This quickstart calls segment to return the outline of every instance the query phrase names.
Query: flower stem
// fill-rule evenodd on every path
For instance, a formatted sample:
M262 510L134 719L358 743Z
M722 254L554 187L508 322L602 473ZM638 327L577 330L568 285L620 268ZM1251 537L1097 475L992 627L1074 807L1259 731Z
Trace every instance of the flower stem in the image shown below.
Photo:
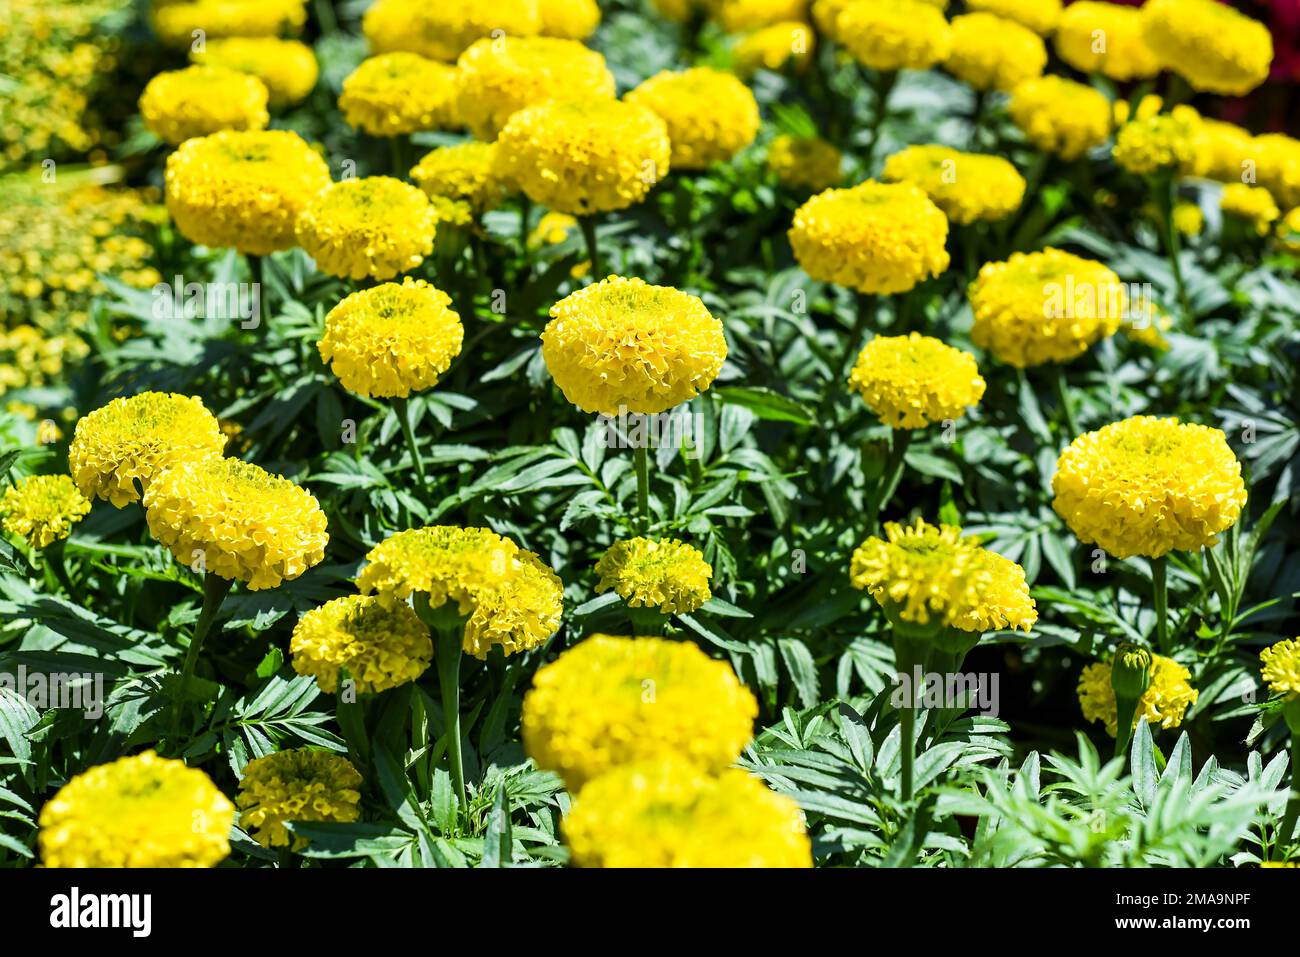
M1175 223L1174 212L1177 202L1177 181L1171 172L1161 176L1155 190L1158 202L1165 249L1175 284L1177 298L1184 323L1191 322L1191 311L1180 263L1181 248L1178 231Z
M864 152L863 159L863 168L869 177L878 151L880 136L887 113L888 99L897 80L897 73L893 71L882 71L877 73L873 83L874 99L874 109L870 126L870 141Z
M439 628L436 637L437 644L436 653L441 698L443 708L444 730L451 777L461 813L467 813L468 805L464 776L461 737L459 672L463 646L462 636L456 628Z
M246 258L252 282L256 290L259 310L259 320L264 323L269 321L270 313L269 300L264 279L265 275L265 261L263 256L248 254Z
M635 470L637 479L637 508L639 528L643 534L648 531L650 523L649 484L649 460L648 451L645 445L641 444L636 447L634 453Z
M409 402L406 397L398 397L393 399L393 406L409 451L412 457L417 478L423 485L426 477L425 468L415 437L410 412Z
M900 742L900 764L899 799L904 802L911 801L914 791L914 771L916 752L916 728L918 700L922 700L924 689L915 687L913 683L917 665L924 675L928 647L914 637L904 633L896 623L893 632L896 671L902 684L900 690L906 692L903 707L899 708Z
M857 292L855 300L856 308L854 322L841 359L839 377L842 382L832 383L832 388L841 385L851 372L860 352L862 335L872 327L872 320L875 310L876 300L874 296Z
M1157 645L1163 655L1169 651L1167 591L1167 559L1165 555L1151 560L1154 604L1155 608Z
M203 599L200 613L182 667L182 688L187 687L194 672L200 650L213 625L220 608L233 584L232 580L223 578L210 572L205 572L203 583Z
M531 211L532 213L532 200L522 193L519 198L519 212L520 218L518 238L523 274L526 278L532 271L531 251L529 246Z
M911 429L892 429L891 434L891 446L889 456L876 491L872 496L868 512L867 534L874 534L879 524L879 517L893 496L900 482L905 466L905 454L912 437Z
M601 274L601 268L594 216L581 216L579 221L586 245L590 262L590 272L593 282L597 282L604 278Z
M1053 378L1060 411L1063 419L1063 424L1067 430L1071 441L1081 434L1077 421L1073 403L1071 399L1063 365L1056 363L1053 367Z

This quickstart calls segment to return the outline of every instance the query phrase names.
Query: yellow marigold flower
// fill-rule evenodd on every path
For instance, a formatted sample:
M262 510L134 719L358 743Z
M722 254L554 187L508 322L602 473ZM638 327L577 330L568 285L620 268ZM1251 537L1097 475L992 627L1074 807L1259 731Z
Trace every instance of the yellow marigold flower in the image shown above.
M1276 228L1276 234L1279 246L1288 252L1300 255L1300 206L1290 210L1282 217Z
M1030 596L1023 569L1018 564L979 546L977 538L961 538L961 528L947 525L932 526L919 518L912 527L888 522L885 526L886 540L872 536L854 551L849 576L854 587L867 590L884 609L904 621L925 625L934 622L965 632L1020 628L1028 632L1037 620L1036 604Z
M858 63L878 71L891 72L903 69L927 69L944 61L951 51L952 30L940 10L920 0L854 0L845 4L832 21L834 25L830 35L844 46Z
M671 166L675 169L701 169L730 160L734 155L754 140L760 124L759 109L752 93L747 86L733 75L705 67L698 67L680 71L663 71L649 78L626 95L625 102L648 109L664 120L671 145Z
M228 835L234 820L234 807L201 770L187 768L182 761L162 758L150 751L97 766L69 780L41 809L38 842L43 865L54 868L212 867L229 855Z
M949 221L920 188L910 184L889 184L869 180L851 188L827 190L811 198L797 209L789 235L795 258L811 278L852 288L862 293L889 294L907 291L926 279L944 273L950 262L946 246Z
M1038 149L1058 156L1067 161L1076 160L1088 150L1105 142L1111 131L1111 106L1104 95L1091 87L1054 75L1047 75L1020 82L1012 91L1008 107L1010 117L1032 145Z
M1162 67L1145 40L1142 17L1139 9L1115 3L1079 0L1066 7L1058 22L1054 42L1057 53L1066 63L1083 73L1099 74L1120 82L1155 77Z
M6 533L22 538L30 547L42 549L69 536L73 525L79 522L91 510L91 502L80 493L68 475L28 475L0 494L0 525Z
M1026 188L1025 180L1012 164L1002 157L963 152L940 145L913 145L890 156L885 163L881 179L896 182L909 182L923 190L953 223L963 225L978 221L995 221L1005 218L1019 208Z
M1047 62L1047 53L1042 39L1030 29L1012 21L987 13L971 13L954 18L952 22L952 47L943 65L947 71L979 91L1001 90L1010 92L1018 83L1042 75Z
M716 775L706 773L670 758L615 768L585 786L561 825L574 865L587 868L811 868L811 847L798 806L792 799L772 792L760 778L738 769L727 769Z
M299 675L313 675L321 691L336 693L342 668L346 668L359 694L373 694L416 680L424 673L432 659L433 647L429 631L410 606L403 602L384 604L377 597L350 595L333 600L306 613L295 626L290 644L293 668Z
M237 459L217 458L179 463L152 478L144 495L147 523L153 536L183 564L227 579L245 581L249 590L267 589L296 578L322 560L328 539L326 518L313 494L287 479Z
M1190 685L1190 670L1173 660L1157 654L1151 654L1150 685L1139 699L1134 718L1135 727L1139 718L1145 717L1149 725L1167 728L1179 727L1188 708L1197 701L1199 692ZM1085 720L1103 722L1109 735L1115 738L1118 728L1117 706L1111 677L1112 663L1093 663L1084 668L1078 684L1077 692Z
M416 187L388 176L374 176L340 181L332 184L309 200L300 214L296 226L296 236L299 244L325 273L343 278L384 280L417 267L432 252L436 223L436 216L427 196Z
M809 137L781 134L773 138L768 148L767 167L783 185L795 189L818 192L834 186L842 181L842 153L833 145L817 136Z
M574 40L586 40L596 31L601 19L601 12L596 0L538 0L541 35Z
M299 41L278 39L274 37L233 37L210 40L202 50L192 50L190 56L193 63L218 66L255 76L267 86L271 105L293 105L305 99L315 87L319 74L317 60L311 47Z
M758 703L725 661L712 660L693 643L654 638L634 638L592 635L561 654L556 661L539 669L522 706L522 733L525 750L541 769L558 771L571 793L610 769L638 761L677 757L704 772L715 772L733 763L750 739Z
M1141 120L1149 118L1161 112L1163 108L1163 99L1157 94L1146 94L1139 100L1136 110L1131 110L1129 102L1123 99L1117 99L1113 104L1113 122L1116 127L1122 126L1131 119Z
M810 60L815 44L813 32L807 24L795 21L786 21L767 26L746 35L734 46L733 55L736 71L743 76L749 76L761 69L780 71L788 66L795 70L802 70Z
M362 777L346 757L330 752L301 748L281 751L252 760L244 767L238 798L241 827L263 847L291 847L296 851L308 846L308 839L291 836L284 822L352 822L358 819Z
M531 248L537 248L546 245L557 245L563 242L575 230L579 228L579 223L574 217L561 213L547 212L541 218L529 237L527 245Z
M412 52L436 60L453 61L476 40L496 35L531 36L541 31L542 23L538 0L438 0L432 3L421 0L377 0L363 15L362 29L374 52Z
M1200 234L1204 227L1204 215L1199 205L1193 202L1183 201L1177 203L1173 211L1174 227L1183 235L1191 237Z
M1042 36L1052 35L1062 15L1062 0L967 0L966 7L971 11L991 14L1017 23Z
M616 543L599 560L595 569L600 578L596 588L597 594L613 589L631 608L656 607L664 614L693 612L711 598L709 581L713 571L699 550L688 544L674 539L654 540L638 537Z
M1187 168L1197 155L1201 125L1200 116L1190 107L1178 106L1170 113L1162 113L1143 119L1135 119L1123 125L1117 133L1113 153L1116 162L1130 172L1143 175L1163 170Z
M463 651L483 659L491 648L499 645L506 655L534 648L552 636L561 623L563 585L555 574L535 553L521 549L514 541L482 528L434 526L399 532L370 550L356 584L363 594L375 593L385 606L400 602L417 593L425 595L432 609L454 600L459 614L466 617Z
M1178 419L1134 416L1080 436L1061 454L1052 483L1055 509L1082 543L1097 545L1118 558L1162 556L1172 550L1193 550L1214 545L1218 535L1236 523L1247 500L1240 465L1221 430L1196 424L1180 423Z
M1257 233L1261 236L1266 236L1272 230L1272 224L1282 215L1272 196L1267 189L1238 182L1225 184L1220 199L1220 207L1223 213L1251 221Z
M1255 169L1261 151L1250 133L1237 125L1217 120L1201 117L1197 124L1198 130L1194 154L1182 170L1190 175L1208 178L1224 183L1243 182L1246 173Z
M154 4L151 17L154 30L165 44L176 48L192 44L195 30L201 30L207 39L234 37L273 37L286 32L295 32L304 25L306 17L305 0L200 0L193 2Z
M1267 188L1284 208L1300 206L1300 140L1281 134L1266 134L1253 139L1254 152L1252 158L1256 158L1259 183ZM1226 177L1228 181L1241 179L1240 170L1236 176Z
M581 101L615 98L615 82L601 54L574 40L546 37L503 37L478 40L462 53L457 63L458 111L475 137L487 141L493 140L513 114L523 108L558 99Z
M1272 38L1266 26L1245 16L1230 5L1210 0L1148 0L1141 10L1146 42L1164 67L1180 75L1197 90L1228 95L1244 95L1260 85L1268 76L1273 56Z
M550 373L568 401L585 411L617 416L623 410L634 413L659 413L687 401L708 388L721 369L728 353L721 322L712 316L699 298L671 287L649 285L640 279L612 276L576 291L550 309L551 320L542 332L542 355Z
M269 120L267 86L257 77L219 66L192 66L179 70L161 73L149 80L139 100L139 108L145 127L169 144L176 145L188 139L228 129L241 130L262 130Z
M1300 696L1300 637L1281 641L1261 651L1262 676L1271 693L1285 696L1290 699Z
M431 199L438 197L466 204L475 215L497 207L505 196L508 189L495 172L496 144L470 141L456 145L436 148L424 156L410 172L410 176Z
M974 318L971 336L974 344L993 353L999 360L1019 368L1072 360L1102 339L1115 334L1128 307L1127 293L1118 276L1104 265L1051 247L1038 253L1014 253L1008 261L985 263L968 292Z
M456 68L409 52L392 52L371 57L363 61L343 82L338 104L347 124L375 136L394 136L456 125L459 116L456 95L458 74Z
M802 21L806 19L808 0L720 0L715 6L714 18L727 33L742 33L759 29L781 22Z
M521 110L509 119L498 140L497 169L507 182L516 183L529 198L557 212L579 215L622 209L641 201L653 186L668 172L671 149L665 122L649 109L613 100L552 102Z
M192 242L214 248L228 247L249 255L263 255L295 246L295 222L308 200L331 183L327 163L294 132L275 130L254 132L224 132L187 141L168 157L166 167L166 207L181 234Z
M159 472L179 463L221 457L227 442L218 421L197 398L171 393L144 392L134 396L116 398L78 420L68 452L70 474L84 497L106 499L119 508L140 498L137 480L145 490Z
M867 406L890 428L919 429L934 423L960 418L966 410L979 402L985 390L985 382L979 373L974 357L963 351L949 346L936 339L913 332L905 336L877 336L863 348L849 377L849 386L859 392Z
M355 292L344 299L326 315L324 334L317 344L320 355L347 390L363 396L385 398L402 397L433 387L459 353L463 339L463 328L458 314L450 309L451 297L426 282L406 277L401 284L387 283Z

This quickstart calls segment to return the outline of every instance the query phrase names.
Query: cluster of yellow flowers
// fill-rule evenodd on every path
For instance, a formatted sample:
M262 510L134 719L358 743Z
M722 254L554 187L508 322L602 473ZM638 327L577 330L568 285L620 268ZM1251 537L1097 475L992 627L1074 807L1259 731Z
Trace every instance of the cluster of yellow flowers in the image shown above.
M890 428L919 429L934 423L959 418L983 396L985 385L973 356L933 338L913 332L906 336L873 338L862 350L850 375L849 386L860 393L867 406Z
M293 668L297 673L313 675L322 692L335 693L338 687L341 669L346 669L354 682L356 692L363 694L377 693L415 680L426 670L432 660L433 648L429 630L406 602L385 603L375 596L344 596L305 613L295 626L290 644Z
M909 183L890 184L869 180L849 189L829 189L811 198L796 211L789 236L797 261L812 278L876 294L905 292L922 281L945 271L950 261L946 246L949 221L921 189Z
M191 48L190 56L192 63L220 67L257 77L267 88L270 106L289 106L303 101L314 90L319 74L319 68L313 49L302 41L281 39L276 37L232 37L211 40L200 49Z
M374 176L334 182L307 200L294 225L297 243L314 259L319 269L331 275L355 279L371 278L385 280L416 267L432 252L437 219L429 199L419 188L389 176Z
M1190 165L1196 153L1196 145L1200 127L1200 118L1190 107L1178 106L1170 112L1132 120L1121 127L1115 136L1114 157L1116 162L1130 172L1141 175L1166 170L1175 170Z
M1154 653L1151 657L1149 686L1139 699L1134 719L1145 717L1149 724L1167 729L1179 726L1188 708L1198 700L1199 692L1190 685L1191 673L1187 668L1174 660ZM1077 690L1085 721L1102 721L1109 735L1116 737L1118 730L1117 702L1113 685L1111 663L1094 663L1083 668Z
M250 761L243 769L237 803L240 809L240 825L263 847L290 847L299 851L310 843L303 837L290 835L284 822L351 822L359 818L361 775L347 758L333 753L302 748L280 751Z
M1054 508L1082 543L1095 544L1120 559L1139 555L1155 559L1172 550L1192 550L1214 545L1218 535L1238 520L1247 498L1240 465L1220 429L1163 418L1138 415L1077 437L1059 458L1052 482Z
M180 0L153 0L151 20L155 32L164 43L176 47L190 46L194 41L196 30L207 40L234 37L273 37L300 30L306 21L306 0Z
M321 357L348 390L363 396L402 397L434 386L460 351L464 333L458 314L450 309L450 297L426 282L406 277L401 284L387 283L353 293L341 301L326 316L324 333L317 346Z
M1267 189L1238 182L1225 184L1220 199L1220 208L1225 214L1248 220L1260 236L1267 236L1272 229L1272 225L1281 215L1276 203Z
M853 554L849 576L854 587L867 590L892 618L920 625L941 625L969 633L1008 628L1029 631L1037 619L1036 603L1030 596L1022 567L1004 557L980 547L976 539L962 537L961 528L947 525L932 526L920 518L911 527L889 522L885 526L886 538L869 537Z
M969 296L974 319L971 335L975 344L993 353L999 360L1020 368L1051 362L1065 362L1080 355L1099 340L1115 334L1128 307L1126 289L1114 272L1101 264L1051 247L1042 252L1013 254L1008 261L986 263L970 287Z
M617 415L622 411L642 414L662 412L690 399L708 388L721 369L728 351L720 322L712 316L699 298L670 287L653 286L639 279L612 276L572 293L551 308L552 318L542 333L542 355L550 373L568 401L589 412Z
M0 171L69 152L79 153L116 143L120 134L106 128L91 102L122 55L121 37L99 28L101 20L130 6L128 0L0 0L0 74L8 78L0 111Z
M689 544L673 539L657 541L639 537L619 542L608 549L596 565L596 571L600 578L595 590L601 594L612 589L632 607L656 607L664 614L693 612L712 597L709 582L713 572L700 551Z
M1262 676L1270 691L1293 701L1300 695L1300 637L1282 641L1261 651Z
M225 130L262 130L269 121L268 103L269 95L266 85L257 77L221 66L195 65L179 70L160 73L150 80L140 98L139 107L144 126L167 143L177 145L191 138Z
M733 75L704 67L698 67L679 72L664 71L651 77L627 94L624 102L648 109L664 121L671 146L670 166L674 169L701 169L729 160L756 137L760 123L758 104L748 87Z
M22 538L30 547L41 549L68 537L74 524L78 523L91 510L91 502L79 492L71 478L66 475L36 475L23 478L0 494L0 527L7 533Z
M921 189L944 213L950 222L963 225L978 221L995 221L1005 218L1020 207L1026 187L1025 180L1011 163L1002 157L969 153L938 145L912 145L890 156L885 162L882 177L886 181L911 183Z
M418 593L433 610L454 601L459 615L465 618L463 651L484 659L491 648L499 647L508 655L538 646L559 629L562 607L562 584L552 569L534 553L520 548L515 542L484 528L434 526L398 532L370 550L356 583L362 594L376 594L381 603L389 607Z
M60 868L183 867L211 867L229 855L229 832L234 822L235 808L202 771L188 768L182 761L162 758L150 751L94 767L70 780L43 806L39 819L39 847L43 866Z

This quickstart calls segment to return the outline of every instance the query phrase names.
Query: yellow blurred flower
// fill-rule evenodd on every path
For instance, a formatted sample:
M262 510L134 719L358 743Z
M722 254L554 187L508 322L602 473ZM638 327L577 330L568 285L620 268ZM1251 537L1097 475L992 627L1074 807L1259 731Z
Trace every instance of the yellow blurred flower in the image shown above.
M747 77L761 69L779 71L789 67L797 71L804 69L810 60L814 50L815 42L814 34L808 25L798 21L785 21L761 28L742 37L733 49L732 53L737 73Z
M1052 74L1026 80L1016 85L1012 91L1008 107L1010 117L1032 145L1038 149L1058 156L1067 161L1075 160L1092 148L1106 142L1111 130L1111 107L1105 96L1091 87Z
M40 810L38 843L43 866L53 868L212 867L230 854L228 835L234 820L234 807L201 770L187 768L182 761L162 758L150 751L97 766L70 779Z
M362 30L374 53L411 52L436 60L453 61L476 40L496 36L533 36L542 30L542 18L537 0L438 0L432 3L421 0L377 0L366 11L362 20Z
M150 19L156 33L165 44L180 48L194 43L196 31L200 31L206 40L231 37L272 37L298 31L306 21L306 0L198 0L198 2L154 3Z
M920 0L855 0L844 4L834 18L830 35L842 44L858 63L877 71L891 72L903 69L923 70L943 62L952 50L952 30L940 10Z
M618 542L607 550L594 568L600 578L595 590L600 595L612 588L632 608L654 607L664 614L693 612L711 598L710 581L712 570L699 550L688 544L674 539L654 540L639 537Z
M1289 699L1293 699L1300 695L1300 638L1280 641L1260 652L1261 674L1271 693L1281 695Z
M887 158L882 174L883 181L909 182L923 190L953 223L962 225L977 221L996 221L1007 217L1019 208L1026 188L1025 180L1011 163L1003 157L963 152L940 145L912 145Z
M364 396L381 398L406 397L434 386L460 352L464 332L459 316L450 307L450 297L426 282L406 277L401 284L386 283L352 293L330 310L325 319L324 333L318 344L319 355L348 391Z
M497 144L468 141L455 145L436 148L424 156L410 171L410 176L431 199L439 197L456 202L464 202L475 215L497 207L505 197L508 188L495 172Z
M361 775L346 757L331 752L301 748L275 752L248 762L243 770L237 802L241 812L239 825L263 847L290 847L296 851L305 848L310 841L299 836L291 836L284 822L352 822L359 818Z
M567 400L583 410L613 416L625 411L639 414L664 412L707 389L722 368L728 351L721 322L712 316L699 298L671 287L649 285L640 279L612 276L576 291L551 307L551 320L542 332L542 355L550 373Z
M1178 419L1134 416L1077 437L1060 456L1052 483L1054 508L1082 543L1098 545L1113 556L1157 558L1172 550L1193 550L1216 544L1217 536L1237 522L1247 498L1240 465L1221 430L1196 424L1180 423Z
M337 692L341 669L346 668L358 694L374 694L419 679L432 661L433 647L429 631L409 605L403 602L385 604L373 596L351 595L335 599L304 614L294 628L290 643L293 670L300 675L313 675L320 690L331 694Z
M1046 49L1041 38L1031 30L1013 21L987 13L971 13L954 18L952 22L952 46L943 66L950 73L979 91L1001 90L1009 91L1025 80L1041 76L1047 62Z
M738 679L728 662L712 660L692 643L654 638L634 638L593 635L576 644L537 672L524 699L521 723L525 750L541 769L559 772L570 792L577 793L585 783L612 769L635 762L673 757L705 772L717 772L734 762L750 739L758 709L754 696Z
M1046 36L1053 34L1062 15L1062 0L966 0L966 6L970 11L989 13L1013 21L1030 29L1039 35Z
M727 33L743 33L763 28L781 22L802 21L806 19L808 0L717 0L713 14L714 18Z
M1244 95L1263 83L1268 75L1273 56L1272 38L1266 26L1247 17L1230 5L1211 0L1147 0L1141 11L1146 41L1164 68L1179 74L1196 90L1233 96Z
M1282 217L1276 228L1276 235L1278 239L1278 244L1285 250L1293 254L1300 254L1300 206L1290 210Z
M849 386L860 393L867 406L889 427L899 429L920 429L934 423L958 419L984 395L985 385L973 356L933 338L913 332L904 336L876 336L863 348L849 377Z
M436 216L427 196L416 187L391 177L372 176L333 183L310 199L300 213L296 225L297 242L315 261L319 269L327 274L344 278L385 280L417 267L432 252L436 223Z
M392 136L455 126L459 121L456 92L458 75L456 68L407 52L394 52L375 56L364 61L344 80L338 104L347 124L375 136Z
M671 168L676 169L703 169L715 164L725 162L754 140L760 123L758 106L750 89L733 75L706 67L697 67L681 71L663 71L649 78L626 95L625 103L646 108L664 120L671 145Z
M586 40L596 31L601 19L601 12L596 0L538 0L538 8L540 20L540 34L547 36L575 40Z
M1143 119L1134 119L1121 126L1116 136L1113 154L1116 162L1130 172L1141 175L1188 167L1197 155L1201 124L1199 115L1191 107L1178 106L1170 113L1162 113Z
M950 262L946 247L948 224L946 217L920 189L910 184L887 184L870 180L849 189L830 189L809 199L796 212L789 236L796 259L812 279L843 285L863 293L888 294L908 291L922 281L945 272Z
M1225 214L1250 221L1258 235L1265 236L1272 230L1274 222L1280 218L1281 214L1272 196L1267 189L1238 182L1225 184L1220 197L1220 209Z
M1300 140L1281 134L1266 134L1254 138L1252 142L1253 152L1252 158L1257 160L1258 183L1267 188L1283 208L1300 207ZM1242 178L1240 173L1234 177L1226 177L1227 180Z
M1151 78L1160 72L1161 64L1146 42L1141 12L1136 8L1115 3L1079 0L1066 7L1059 20L1054 40L1056 52L1066 63L1083 73L1101 75L1120 82Z
M1150 685L1139 699L1134 718L1134 726L1142 716L1154 727L1172 728L1180 726L1187 709L1199 698L1199 692L1190 685L1190 670L1173 660L1157 654L1151 654ZM1078 683L1077 692L1085 720L1103 722L1109 735L1115 737L1118 730L1117 705L1112 680L1112 663L1094 663L1085 667Z
M31 548L42 549L69 536L72 529L91 510L91 502L77 489L69 475L29 475L5 490L0 497L0 526L6 533L22 538Z
M268 88L271 106L293 105L305 99L315 87L320 72L312 47L299 41L278 39L274 37L232 37L211 40L200 50L191 49L190 58L196 64L219 66L255 76Z
M192 66L179 70L161 73L149 80L139 100L140 113L145 126L167 143L175 145L193 137L202 136L224 130L262 130L269 120L267 87L257 77L220 66Z
M768 148L767 167L783 185L793 189L818 192L839 184L843 178L842 170L843 154L833 145L821 138L781 134L773 138Z

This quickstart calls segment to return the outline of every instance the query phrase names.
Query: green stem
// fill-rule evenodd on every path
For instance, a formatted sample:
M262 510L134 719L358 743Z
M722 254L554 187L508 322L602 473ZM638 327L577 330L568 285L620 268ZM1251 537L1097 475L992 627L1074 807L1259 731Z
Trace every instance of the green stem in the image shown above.
M1163 655L1169 652L1168 618L1167 591L1167 559L1165 555L1151 560L1151 564L1153 583L1153 592L1156 620L1157 646Z
M889 456L879 484L869 506L867 533L874 534L878 528L879 517L893 496L900 482L905 466L905 454L912 437L912 431L907 429L893 429L891 433L891 446Z
M393 167L393 177L405 180L409 171L406 159L406 137L400 133L389 137L391 162Z
M1114 752L1114 757L1126 757L1128 746L1134 727L1138 699L1121 700L1117 697L1116 707L1117 713L1117 729Z
M268 291L264 280L265 274L265 261L263 256L248 254L246 257L251 279L256 289L259 308L259 318L262 323L269 321L270 311Z
M869 129L870 141L864 152L863 159L863 168L867 176L871 176L873 164L878 151L880 136L887 113L888 99L897 80L897 72L877 72L873 83L874 97L874 111Z
M214 623L222 603L233 585L233 581L205 571L203 583L203 599L200 614L182 666L182 688L188 685L194 672L200 650Z
M593 282L597 282L606 277L601 274L601 268L594 216L581 216L579 220L589 257L591 270L590 274Z
M916 712L915 708L903 708L900 714L901 755L900 800L910 802L914 789L915 737Z
M1184 323L1190 323L1192 316L1180 262L1181 244L1173 213L1177 203L1177 186L1175 177L1171 172L1162 175L1156 185L1156 192L1160 215L1165 249L1175 284L1177 298Z
M463 646L462 635L454 627L437 630L437 643L436 654L444 720L444 731L452 781L461 813L467 812L468 806L464 776L461 737L459 672Z
M856 293L856 309L854 322L841 359L839 377L841 382L832 384L832 388L839 387L851 372L861 349L861 340L864 333L872 327L872 318L875 310L876 300L871 294Z
M1077 421L1073 403L1071 399L1063 365L1056 362L1053 366L1053 379L1059 407L1064 423L1071 441L1081 434Z
M78 603L82 602L79 591L75 588L66 568L64 540L59 540L46 547L43 552L46 566L70 599Z
M407 447L412 457L417 478L423 487L426 476L425 467L415 438L408 399L404 397L393 398L393 406L399 422Z
M637 446L634 452L635 469L637 481L637 510L639 527L642 533L647 532L650 524L649 483L649 459L647 447L643 444Z
M532 201L527 195L521 194L519 198L519 212L520 218L518 236L519 247L522 260L522 271L525 276L529 275L532 267L531 252L529 244L532 207Z
M915 686L914 681L916 666L920 666L923 677L929 650L927 645L913 636L903 633L896 622L893 631L893 638L896 670L904 683L901 687L909 690L905 706L899 709L900 732L900 768L899 799L904 802L910 801L914 792L914 773L916 745L916 729L918 705L924 690Z

